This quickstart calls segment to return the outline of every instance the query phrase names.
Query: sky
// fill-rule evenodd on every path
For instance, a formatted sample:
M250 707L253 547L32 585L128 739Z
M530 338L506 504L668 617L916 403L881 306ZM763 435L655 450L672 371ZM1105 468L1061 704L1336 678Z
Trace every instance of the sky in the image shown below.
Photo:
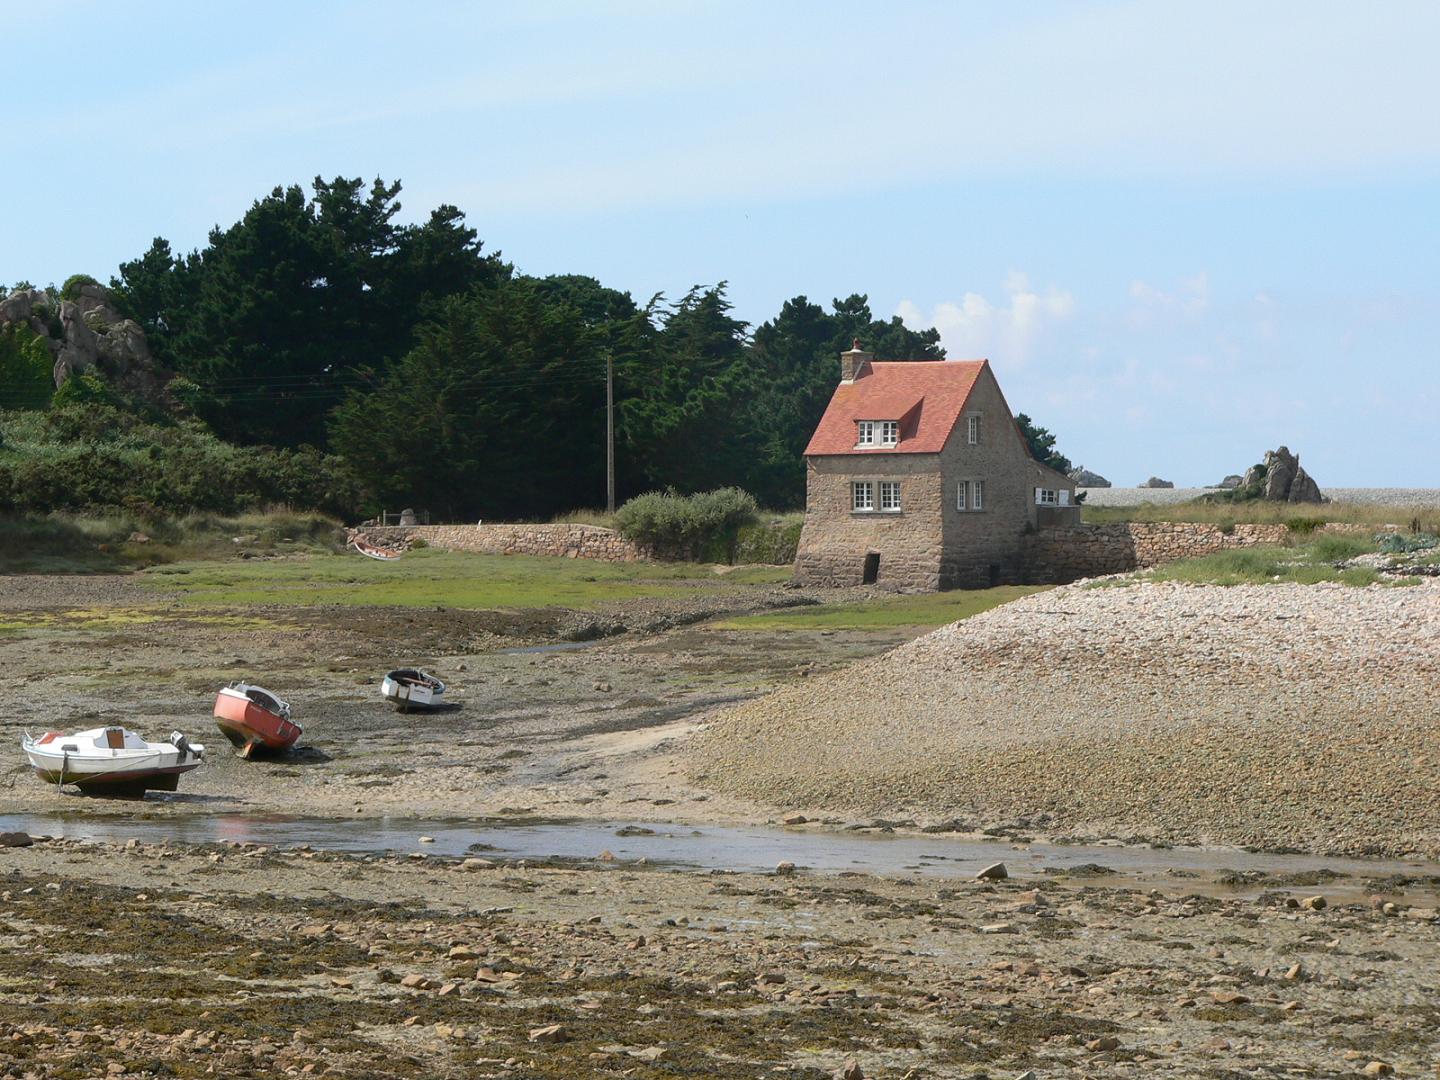
M951 358L989 357L1012 406L1058 434L1060 451L1123 486L1157 475L1183 486L1214 483L1284 442L1323 486L1440 486L1440 63L1440 6L1430 2L886 3L647 0L610 3L143 2L121 5L0 0L7 40L0 78L9 136L0 147L0 283L60 281L78 271L106 279L159 235L190 251L275 186L340 175L403 181L404 219L422 219L439 203L458 205L486 243L528 274L585 273L643 300L725 280L738 317L758 326L798 294L819 302L864 292L877 315L939 330Z

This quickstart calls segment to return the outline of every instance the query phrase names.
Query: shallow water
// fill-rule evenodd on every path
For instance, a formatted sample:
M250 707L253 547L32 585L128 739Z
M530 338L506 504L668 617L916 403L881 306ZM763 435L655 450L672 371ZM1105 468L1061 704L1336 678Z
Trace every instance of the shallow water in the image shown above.
M1013 877L1034 878L1099 865L1126 877L1152 880L1235 871L1256 871L1279 876L1324 869L1349 878L1325 884L1327 892L1359 887L1363 880L1399 875L1440 880L1440 863L1417 860L1374 860L1252 853L1233 849L1187 848L1161 849L1133 846L1028 844L931 836L922 837L806 829L666 825L651 823L567 821L537 823L389 818L352 820L228 815L160 818L47 814L0 815L0 829L63 837L118 841L133 837L148 843L249 843L362 853L424 853L437 856L481 855L503 859L592 859L609 850L620 863L643 858L666 869L767 871L783 860L814 871L966 878L992 862L1003 861ZM1115 881L1110 874L1096 880Z

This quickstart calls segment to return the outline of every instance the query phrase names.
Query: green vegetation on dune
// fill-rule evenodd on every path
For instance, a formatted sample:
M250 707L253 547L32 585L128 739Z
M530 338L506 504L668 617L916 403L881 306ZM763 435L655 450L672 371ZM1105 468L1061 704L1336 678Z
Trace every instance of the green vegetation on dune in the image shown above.
M709 567L680 563L611 563L527 556L491 556L421 548L393 562L381 562L354 555L319 556L266 560L182 563L149 571L144 578L147 584L181 592L188 602L209 606L252 604L385 606L478 609L548 607L588 608L607 602L648 597L676 597L701 594L737 584L770 584L786 580L791 572L786 567L750 567L720 575Z
M940 626L976 615L1010 601L1044 590L1050 586L1002 586L981 590L962 590L925 594L899 594L862 601L761 613L734 618L718 624L722 628L740 630L858 630L907 627L927 628Z

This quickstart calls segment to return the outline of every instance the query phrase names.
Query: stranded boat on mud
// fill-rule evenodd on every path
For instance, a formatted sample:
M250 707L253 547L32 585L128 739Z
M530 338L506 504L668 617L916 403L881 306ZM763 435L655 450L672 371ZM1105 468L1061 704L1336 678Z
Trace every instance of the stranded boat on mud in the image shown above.
M180 774L191 770L203 763L205 747L200 744L192 744L178 731L172 733L168 742L152 743L125 728L114 726L87 730L70 735L51 731L36 739L26 733L21 744L37 776L44 781L58 786L71 783L87 794L143 795L146 790L176 791Z
M238 681L220 690L214 706L214 716L221 731L240 752L240 756L249 759L257 746L273 751L282 751L292 746L302 733L302 728L291 720L290 705L264 688Z
M380 689L383 696L397 705L402 712L411 707L432 707L445 691L445 682L420 669L397 669L389 672L383 679Z

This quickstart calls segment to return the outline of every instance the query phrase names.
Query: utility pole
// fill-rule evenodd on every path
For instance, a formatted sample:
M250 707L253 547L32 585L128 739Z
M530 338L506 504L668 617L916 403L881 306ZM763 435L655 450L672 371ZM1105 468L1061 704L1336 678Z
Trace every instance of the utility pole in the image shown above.
M613 356L607 348L606 355L606 473L607 495L607 514L613 514L615 510L614 422Z

